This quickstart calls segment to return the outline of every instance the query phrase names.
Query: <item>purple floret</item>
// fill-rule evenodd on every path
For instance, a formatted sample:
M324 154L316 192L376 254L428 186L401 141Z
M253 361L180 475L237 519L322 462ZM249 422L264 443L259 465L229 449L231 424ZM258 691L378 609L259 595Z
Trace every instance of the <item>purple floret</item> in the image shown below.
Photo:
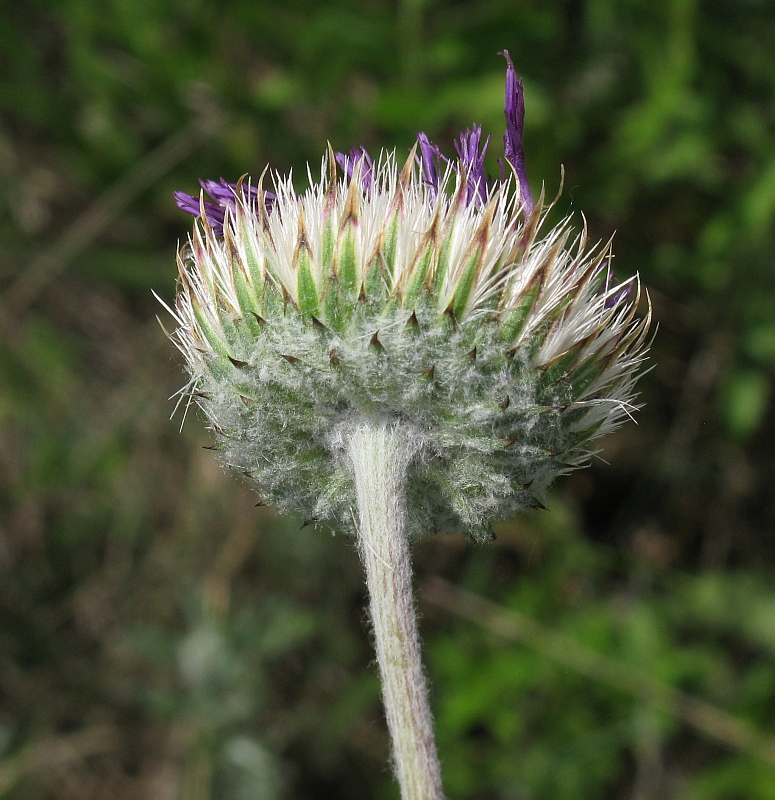
M362 185L366 193L371 192L373 169L373 160L363 146L357 148L353 148L348 155L337 151L334 155L337 163L342 170L346 173L348 180L352 179L353 171L362 162L361 171Z
M612 308L630 296L633 290L633 283L629 282L623 288L606 299L604 306L607 309ZM599 294L605 294L609 292L616 282L615 274L609 257L607 263L607 274L598 291Z
M490 139L490 135L482 142L482 125L474 125L463 133L455 143L458 160L452 163L423 131L417 134L419 149L417 159L423 180L431 199L435 199L441 189L445 170L450 165L453 170L463 173L466 181L464 201L468 204L484 205L493 182L486 174L484 162ZM525 106L522 81L518 78L507 49L500 52L507 61L505 103L506 131L503 138L505 159L512 168L519 182L518 198L524 214L531 215L535 206L527 179L523 138ZM205 197L203 202L204 212L216 236L222 236L226 209L235 210L237 198L237 184L221 180L199 180ZM372 191L374 174L373 160L364 147L357 147L346 154L339 152L334 153L337 164L351 181L355 170L360 169L363 189L368 194ZM178 191L173 193L176 203L181 210L196 217L201 213L200 198ZM256 187L242 186L243 197L252 201L257 200L258 194ZM270 212L276 198L272 192L263 192L263 198ZM494 184L503 183L506 179L503 161L499 159L500 177Z
M219 181L209 180L199 180L200 185L205 194L212 199L204 201L204 211L215 235L222 238L226 208L233 210L236 208L238 184L227 182L222 177ZM201 211L199 198L177 190L173 195L177 206L183 211L196 217L200 216ZM258 191L256 187L243 185L241 190L244 196L254 202L258 196ZM270 210L275 198L275 194L264 191L263 195L265 202Z
M428 136L423 132L419 132L417 136L420 152L417 158L420 165L424 183L429 188L431 197L435 198L439 190L441 175L441 163L449 160L442 154L440 148L429 141Z
M525 111L522 81L518 79L508 52L504 50L501 54L507 59L505 102L506 131L504 135L504 153L506 160L514 170L519 183L519 201L526 216L533 212L535 206L527 179L523 141L524 115ZM465 204L475 203L478 207L486 203L489 190L494 182L488 178L484 165L485 157L490 140L490 135L482 143L482 127L477 124L466 130L454 144L459 158L457 164L453 164L453 169L464 171L466 179ZM431 191L431 196L435 197L439 190L441 181L440 166L442 161L450 163L436 145L432 144L425 133L419 133L417 137L420 151L418 157L424 183ZM503 161L499 160L501 178L494 183L504 182L506 178Z
M486 173L484 167L484 159L491 136L487 137L480 149L482 129L480 125L474 125L472 129L461 134L455 145L461 165L467 174L467 184L466 203L468 204L474 201L479 205L486 203L488 186Z
M204 210L208 221L215 235L220 237L223 236L224 210L222 207L209 201L204 201ZM190 195L181 191L175 191L173 196L179 209L198 218L201 211L199 198Z
M534 204L527 177L523 144L523 134L525 107L522 80L517 78L516 72L507 50L503 50L500 54L504 56L507 62L507 70L505 96L505 112L507 130L504 135L504 151L506 160L511 164L519 181L520 200L527 215L533 212Z

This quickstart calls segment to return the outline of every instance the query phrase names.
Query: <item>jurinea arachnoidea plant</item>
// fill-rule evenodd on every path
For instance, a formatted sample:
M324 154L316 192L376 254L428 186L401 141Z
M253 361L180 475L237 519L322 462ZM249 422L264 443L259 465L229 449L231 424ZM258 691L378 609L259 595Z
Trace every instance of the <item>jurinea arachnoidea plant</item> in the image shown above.
M223 463L249 477L263 502L360 535L368 575L378 652L382 625L390 630L394 616L412 612L408 579L409 610L388 609L388 619L380 621L374 593L395 592L396 570L384 576L384 587L369 571L374 552L386 563L396 555L382 550L378 528L390 528L402 542L428 532L458 530L486 539L493 519L509 517L522 508L539 506L551 480L588 462L591 440L614 429L633 409L633 387L645 355L649 316L636 318L640 289L637 277L616 285L611 268L610 245L588 249L585 230L574 234L568 218L547 230L543 193L534 203L527 180L522 142L523 92L507 52L504 152L499 178L489 178L483 166L489 143L478 125L462 134L450 160L422 132L404 164L384 151L374 161L364 149L323 155L319 181L309 175L309 189L297 194L290 175L235 183L203 181L199 198L176 192L178 206L197 217L191 237L179 254L180 288L173 313L178 325L173 337L184 356L191 379L181 394L203 409ZM397 717L383 660L400 656L379 652L398 777L404 797L441 797L438 766L406 763L413 749L434 760L431 723ZM422 769L429 773L417 787L411 782ZM413 617L406 635L417 642ZM424 686L416 645L417 679Z

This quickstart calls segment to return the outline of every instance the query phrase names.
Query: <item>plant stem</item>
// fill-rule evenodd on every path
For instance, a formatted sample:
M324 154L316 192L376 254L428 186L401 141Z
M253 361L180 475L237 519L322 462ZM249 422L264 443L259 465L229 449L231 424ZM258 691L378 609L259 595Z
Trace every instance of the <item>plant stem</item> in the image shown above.
M410 555L405 522L405 488L407 469L414 451L413 440L400 425L377 422L364 423L356 427L349 440L349 453L354 474L359 514L359 549L365 567L377 658L381 674L384 706L392 743L394 769L400 787L402 800L444 800L425 678L422 666L412 590Z

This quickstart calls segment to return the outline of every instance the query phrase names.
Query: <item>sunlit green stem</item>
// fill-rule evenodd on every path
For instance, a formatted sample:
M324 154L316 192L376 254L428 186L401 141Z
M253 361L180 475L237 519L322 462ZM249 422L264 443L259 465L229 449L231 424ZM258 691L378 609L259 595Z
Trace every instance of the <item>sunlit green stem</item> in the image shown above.
M442 800L443 792L425 678L423 673L412 591L410 555L405 523L405 488L407 469L414 451L414 440L399 425L377 421L360 423L349 436L348 448L355 479L358 507L359 548L365 566L376 651L382 682L384 707L392 741L394 767L403 800Z

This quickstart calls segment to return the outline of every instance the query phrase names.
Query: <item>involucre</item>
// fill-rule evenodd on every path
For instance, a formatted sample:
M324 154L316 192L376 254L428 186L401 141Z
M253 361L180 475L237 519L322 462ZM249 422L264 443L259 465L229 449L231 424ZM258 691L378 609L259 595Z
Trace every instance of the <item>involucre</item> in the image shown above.
M507 84L505 157L500 180L487 179L484 168L485 143L478 126L459 137L457 159L447 160L423 133L402 167L390 152L373 161L364 150L323 156L320 177L298 195L289 176L273 175L271 192L244 179L237 184L207 181L202 184L213 201L177 193L178 204L198 217L189 241L180 252L175 341L185 357L191 379L183 392L205 411L223 463L250 478L263 502L354 532L356 499L346 442L361 422L383 422L402 429L413 445L406 486L406 525L411 537L438 530L464 530L479 538L489 536L491 520L539 505L553 478L588 463L591 441L616 427L633 407L633 387L644 356L649 317L635 318L640 292L637 278L615 286L608 245L587 250L585 230L574 235L568 218L547 229L548 207L532 201L525 175L521 138L523 108L521 87L509 61Z

